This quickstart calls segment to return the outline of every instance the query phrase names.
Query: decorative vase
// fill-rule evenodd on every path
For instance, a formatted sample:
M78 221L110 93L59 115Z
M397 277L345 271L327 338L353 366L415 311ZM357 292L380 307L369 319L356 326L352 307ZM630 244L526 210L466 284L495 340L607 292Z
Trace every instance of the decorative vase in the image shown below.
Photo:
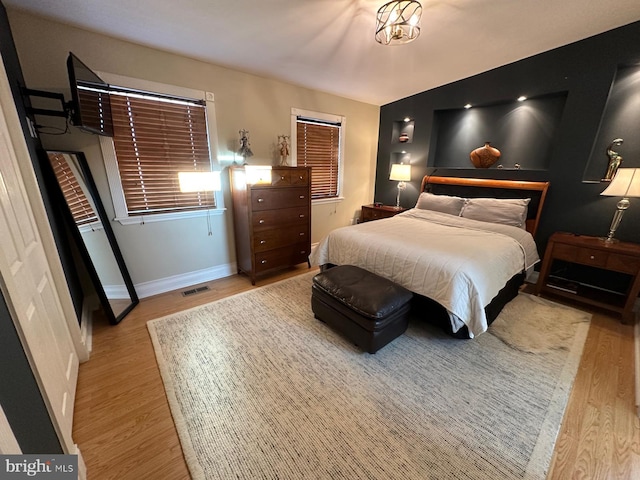
M399 140L401 143L405 143L408 142L409 138L409 135L405 132L404 132L399 135Z
M497 162L501 155L501 152L496 148L490 145L490 142L485 142L484 146L477 148L470 153L470 158L473 165L477 168L488 168L492 166L496 162Z

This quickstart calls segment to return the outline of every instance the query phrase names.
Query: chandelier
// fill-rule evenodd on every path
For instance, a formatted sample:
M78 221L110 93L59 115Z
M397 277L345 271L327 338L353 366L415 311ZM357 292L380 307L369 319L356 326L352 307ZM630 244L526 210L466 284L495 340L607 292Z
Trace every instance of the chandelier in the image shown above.
M418 1L410 0L394 0L383 5L377 12L377 20L375 37L376 41L384 45L392 45L408 43L414 40L419 36L420 32L419 22L422 14L422 6Z

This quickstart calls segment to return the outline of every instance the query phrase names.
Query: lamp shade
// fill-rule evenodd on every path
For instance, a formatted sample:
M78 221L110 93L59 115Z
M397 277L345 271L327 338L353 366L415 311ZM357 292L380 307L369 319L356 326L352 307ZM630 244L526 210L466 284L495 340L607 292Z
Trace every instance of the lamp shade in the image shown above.
M640 197L640 168L620 168L617 171L613 179L606 189L600 194L607 196L630 197Z
M389 179L393 181L411 181L411 165L407 164L393 164L391 170Z

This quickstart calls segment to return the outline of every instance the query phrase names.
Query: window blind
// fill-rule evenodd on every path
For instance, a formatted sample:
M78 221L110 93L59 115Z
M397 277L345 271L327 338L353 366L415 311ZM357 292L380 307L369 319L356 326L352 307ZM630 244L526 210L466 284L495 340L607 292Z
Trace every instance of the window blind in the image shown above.
M297 145L297 165L311 167L312 181L312 199L338 197L340 130L340 124L319 121L302 117L297 117L297 135L296 139Z
M68 205L76 225L81 226L99 221L97 216L69 165L63 154L59 153L49 153L48 157L65 199Z
M178 172L210 171L211 167L207 131L205 101L185 99L123 89L111 92L111 104L114 132L113 138L123 192L129 215L138 215L215 208L215 198L212 192L180 192Z

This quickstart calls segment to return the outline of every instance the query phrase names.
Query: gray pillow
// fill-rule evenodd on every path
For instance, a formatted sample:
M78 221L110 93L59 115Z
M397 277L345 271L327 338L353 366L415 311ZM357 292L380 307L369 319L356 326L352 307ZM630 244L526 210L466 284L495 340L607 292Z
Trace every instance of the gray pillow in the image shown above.
M527 212L530 198L522 199L475 198L473 199L468 199L460 215L465 218L493 223L504 224L524 228L526 227Z
M415 208L434 211L459 216L465 203L466 199L460 197L443 195L437 195L425 192L420 194L420 195L416 204Z

